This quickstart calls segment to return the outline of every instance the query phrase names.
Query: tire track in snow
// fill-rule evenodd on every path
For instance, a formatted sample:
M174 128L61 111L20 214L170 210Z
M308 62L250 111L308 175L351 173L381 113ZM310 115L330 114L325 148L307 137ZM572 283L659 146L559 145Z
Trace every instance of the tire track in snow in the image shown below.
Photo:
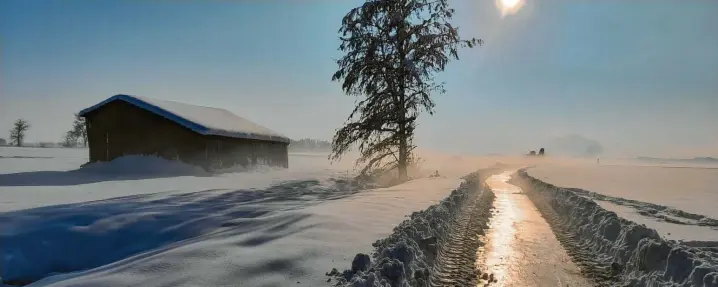
M491 215L490 210L495 197L493 192L482 184L482 186L470 201L463 209L452 225L448 238L439 248L436 260L430 278L430 286L476 286L480 272L475 264L476 260L476 250L483 244L480 240L480 235L484 234L488 224Z

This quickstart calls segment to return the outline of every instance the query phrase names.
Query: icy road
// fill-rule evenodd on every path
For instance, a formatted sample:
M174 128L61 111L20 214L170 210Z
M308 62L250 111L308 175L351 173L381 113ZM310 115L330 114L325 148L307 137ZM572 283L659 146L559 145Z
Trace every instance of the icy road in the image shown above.
M579 267L573 262L554 235L548 223L541 215L529 198L519 187L507 183L513 171L508 171L503 173L489 177L486 182L495 195L492 214L488 229L484 238L485 245L480 248L477 264L484 274L480 286L487 284L491 286L593 286L581 276Z

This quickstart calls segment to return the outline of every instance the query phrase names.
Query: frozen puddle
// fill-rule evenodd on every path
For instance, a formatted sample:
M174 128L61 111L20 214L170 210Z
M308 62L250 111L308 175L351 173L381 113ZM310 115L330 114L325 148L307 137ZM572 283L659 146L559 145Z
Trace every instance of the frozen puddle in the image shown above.
M487 243L477 251L477 264L480 270L490 275L483 276L479 286L593 286L590 282L581 275L579 267L574 264L553 233L549 225L530 200L519 187L507 183L514 170L490 177L486 182L496 195L488 230L482 241Z

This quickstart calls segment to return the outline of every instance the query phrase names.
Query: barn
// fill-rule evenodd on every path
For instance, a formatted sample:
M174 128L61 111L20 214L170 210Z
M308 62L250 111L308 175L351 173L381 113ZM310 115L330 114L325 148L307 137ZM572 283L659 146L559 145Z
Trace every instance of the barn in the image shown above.
M177 102L160 100L128 95L116 95L78 113L86 120L90 162L109 161L125 155L153 155L169 159L174 159L211 169L240 165L246 167L263 164L288 168L288 151L289 139L273 131L223 109L191 105Z

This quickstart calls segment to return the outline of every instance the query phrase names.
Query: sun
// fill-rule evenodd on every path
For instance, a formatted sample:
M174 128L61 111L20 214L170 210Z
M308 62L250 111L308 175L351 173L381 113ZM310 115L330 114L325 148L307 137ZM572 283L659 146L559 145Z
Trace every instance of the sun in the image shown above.
M520 1L518 0L500 0L501 4L502 7L507 9L511 9L515 7L519 4Z
M513 14L517 13L522 7L525 3L525 0L495 0L496 6L497 8L500 12L502 17Z

